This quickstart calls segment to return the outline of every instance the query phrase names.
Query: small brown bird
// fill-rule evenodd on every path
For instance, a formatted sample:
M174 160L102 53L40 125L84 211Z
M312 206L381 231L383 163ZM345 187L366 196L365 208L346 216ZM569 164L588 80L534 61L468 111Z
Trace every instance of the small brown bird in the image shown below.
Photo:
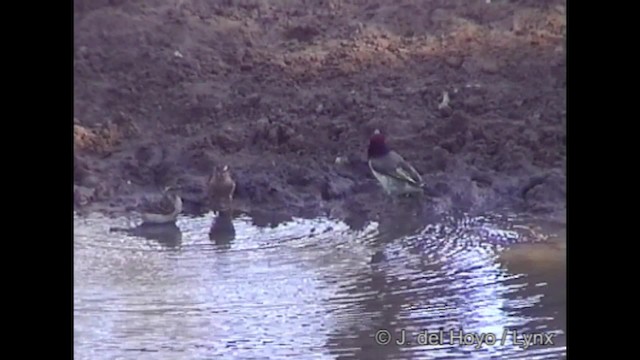
M221 169L217 169L209 178L207 182L207 187L209 200L213 202L213 204L218 204L231 205L236 187L236 183L233 179L228 165L224 165Z
M177 192L178 188L169 186L164 189L162 196L158 198L144 198L142 203L139 208L142 218L144 224L163 224L175 222L178 215L182 212L183 206L182 200Z

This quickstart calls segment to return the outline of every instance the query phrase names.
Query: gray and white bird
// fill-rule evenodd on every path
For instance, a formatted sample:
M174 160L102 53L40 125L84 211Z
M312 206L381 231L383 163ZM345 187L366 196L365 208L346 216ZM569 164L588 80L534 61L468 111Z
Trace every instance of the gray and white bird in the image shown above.
M388 147L384 135L380 131L376 129L370 139L368 149L368 163L371 171L387 194L394 196L408 195L415 193L423 193L423 188L424 184L421 176L412 165L405 161L402 156Z
M178 188L176 187L169 186L164 188L162 196L154 198L144 198L142 203L139 208L140 213L144 224L165 224L175 222L178 216L183 211L183 203L181 198L178 194Z

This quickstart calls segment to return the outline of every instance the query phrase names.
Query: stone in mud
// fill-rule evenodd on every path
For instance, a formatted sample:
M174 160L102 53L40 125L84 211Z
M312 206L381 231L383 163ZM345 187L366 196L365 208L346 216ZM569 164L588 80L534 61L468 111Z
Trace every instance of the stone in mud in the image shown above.
M266 134L266 138L270 143L274 144L278 144L279 135L280 129L279 131L279 126L273 126L275 127L271 127Z
M139 166L146 167L151 167L160 164L166 156L166 151L161 147L157 145L154 144L150 145L144 145L140 146L135 150L134 154L134 158Z
M566 179L558 170L542 176L533 176L523 188L521 193L524 199L529 206L538 207L554 204L566 200Z
M297 151L299 155L303 153L307 145L305 138L302 134L297 134L291 138L288 142L288 148L293 151Z
M435 23L450 21L452 18L450 11L446 9L442 8L438 8L434 10L433 10L431 14L431 20Z
M122 133L126 137L135 137L139 136L141 132L138 126L136 125L132 116L123 112L119 112L114 118L114 127L117 128L118 132Z
M450 140L446 140L440 143L440 147L452 154L456 154L460 152L464 147L466 145L467 137L465 133L458 133L452 136L454 137Z
M255 107L259 106L262 100L262 98L259 94L255 93L254 93L246 97L247 105L251 107Z
M94 174L89 174L81 180L78 184L87 187L91 188L95 188L100 182L99 177Z
M74 185L74 205L81 207L86 206L94 200L94 189L89 188L81 186Z
M470 120L469 116L460 111L455 111L450 118L444 121L437 131L438 135L443 138L448 138L454 135L462 133L466 133L467 129L469 128Z
M267 134L271 126L271 123L268 117L262 117L257 120L255 124L256 133L259 134Z
M311 184L313 180L311 173L303 168L294 168L290 170L286 180L288 185L296 186L305 187Z
M182 155L181 161L189 164L193 167L196 172L203 174L210 175L213 169L216 164L216 159L209 149L205 148L198 147L189 149Z
M482 96L476 95L470 95L463 100L463 104L464 110L471 114L479 115L485 112L485 102Z
M91 130L87 128L80 125L74 125L74 149L79 150L94 150L97 146L99 140L97 135Z
M274 145L280 145L286 142L296 134L292 127L287 124L281 121L283 120L275 121L266 117L262 117L256 121L253 134L253 142L267 142Z
M471 139L474 142L487 141L487 136L484 131L481 127L473 127L470 129Z
M94 192L94 200L98 201L102 201L111 199L113 192L111 188L107 185L103 183L99 183L93 188Z
M459 69L462 65L464 61L464 57L457 55L450 55L446 57L446 64L452 68L455 69Z
M235 198L244 198L250 200L253 206L265 204L270 200L271 196L278 192L277 188L279 184L270 183L264 178L248 178L240 171L236 171L236 187Z
M424 169L421 170L427 173L440 172L445 171L450 158L450 154L447 150L440 146L436 146L425 156L424 165Z
M74 154L74 183L76 183L81 184L84 179L89 175L89 171L87 163L85 161Z
M325 180L321 188L321 193L322 199L327 201L342 198L349 194L353 190L354 184L352 180L342 177L338 176L334 176Z
M500 68L500 66L498 61L495 57L491 57L487 56L483 57L478 60L480 69L482 71L489 74L494 74L498 72Z
M337 121L333 121L326 125L328 126L327 127L328 137L330 140L338 141L341 139L341 135L347 131L348 131L348 126L345 124Z
M210 135L209 138L210 144L217 147L227 153L234 152L240 150L244 145L244 139L240 133L240 132L229 129L221 129L221 131L217 131Z
M163 187L170 185L174 185L178 178L178 173L175 164L171 161L166 160L160 164L152 168L153 181L156 186Z
M448 118L453 114L453 110L450 105L446 105L444 106L440 106L438 109L440 116L444 118Z
M474 210L476 211L480 209L488 209L496 208L496 204L499 204L501 200L496 194L492 187L484 186L476 182L472 182L471 189L471 195L473 199L474 203Z
M126 179L135 183L146 186L150 186L163 187L172 184L176 180L178 173L176 170L176 164L172 161L168 159L163 159L158 163L142 164L134 159L126 159L121 162L122 176Z
M300 42L310 42L321 33L318 30L308 25L303 25L301 26L295 26L290 28L285 31L283 35L284 35L285 39L294 39Z
M491 187L493 183L493 179L492 178L488 173L479 171L474 171L471 175L471 180L480 187Z
M451 193L451 188L447 183L440 181L438 182L437 182L432 185L428 185L428 187L431 191L433 195L438 196L442 196L447 195Z
M256 132L257 141L262 141L266 140L269 144L278 146L286 143L292 138L296 135L295 130L290 126L286 124L279 124L271 124L267 132L266 133Z

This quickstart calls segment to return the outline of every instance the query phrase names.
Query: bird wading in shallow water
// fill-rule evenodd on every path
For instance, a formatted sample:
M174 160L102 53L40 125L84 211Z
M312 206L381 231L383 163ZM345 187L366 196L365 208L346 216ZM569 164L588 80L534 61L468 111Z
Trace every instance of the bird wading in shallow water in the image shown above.
M209 199L215 204L226 205L227 210L232 201L236 187L236 183L233 179L228 165L224 165L221 169L217 169L209 178L207 182L207 188Z
M175 222L178 216L182 211L183 204L181 198L178 194L178 188L176 187L169 186L164 188L163 194L160 198L152 199L144 199L140 208L143 224L165 224Z
M394 196L408 195L416 193L422 194L424 184L421 175L400 155L387 146L384 135L376 129L370 139L368 150L368 164L371 171L387 194Z

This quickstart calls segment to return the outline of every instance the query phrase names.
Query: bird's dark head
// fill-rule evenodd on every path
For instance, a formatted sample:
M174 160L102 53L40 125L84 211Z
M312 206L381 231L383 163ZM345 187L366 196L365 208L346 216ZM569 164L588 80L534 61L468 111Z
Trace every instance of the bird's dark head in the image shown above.
M368 157L371 158L380 157L385 155L389 153L389 150L386 144L385 138L383 134L377 129L376 129L373 134L370 138L368 150Z
M218 177L223 179L231 176L231 174L229 166L225 164L225 165L219 168L218 173Z
M222 182L227 181L232 178L231 177L231 173L230 168L226 163L225 165L216 167L210 177L208 183L211 184L215 182Z

